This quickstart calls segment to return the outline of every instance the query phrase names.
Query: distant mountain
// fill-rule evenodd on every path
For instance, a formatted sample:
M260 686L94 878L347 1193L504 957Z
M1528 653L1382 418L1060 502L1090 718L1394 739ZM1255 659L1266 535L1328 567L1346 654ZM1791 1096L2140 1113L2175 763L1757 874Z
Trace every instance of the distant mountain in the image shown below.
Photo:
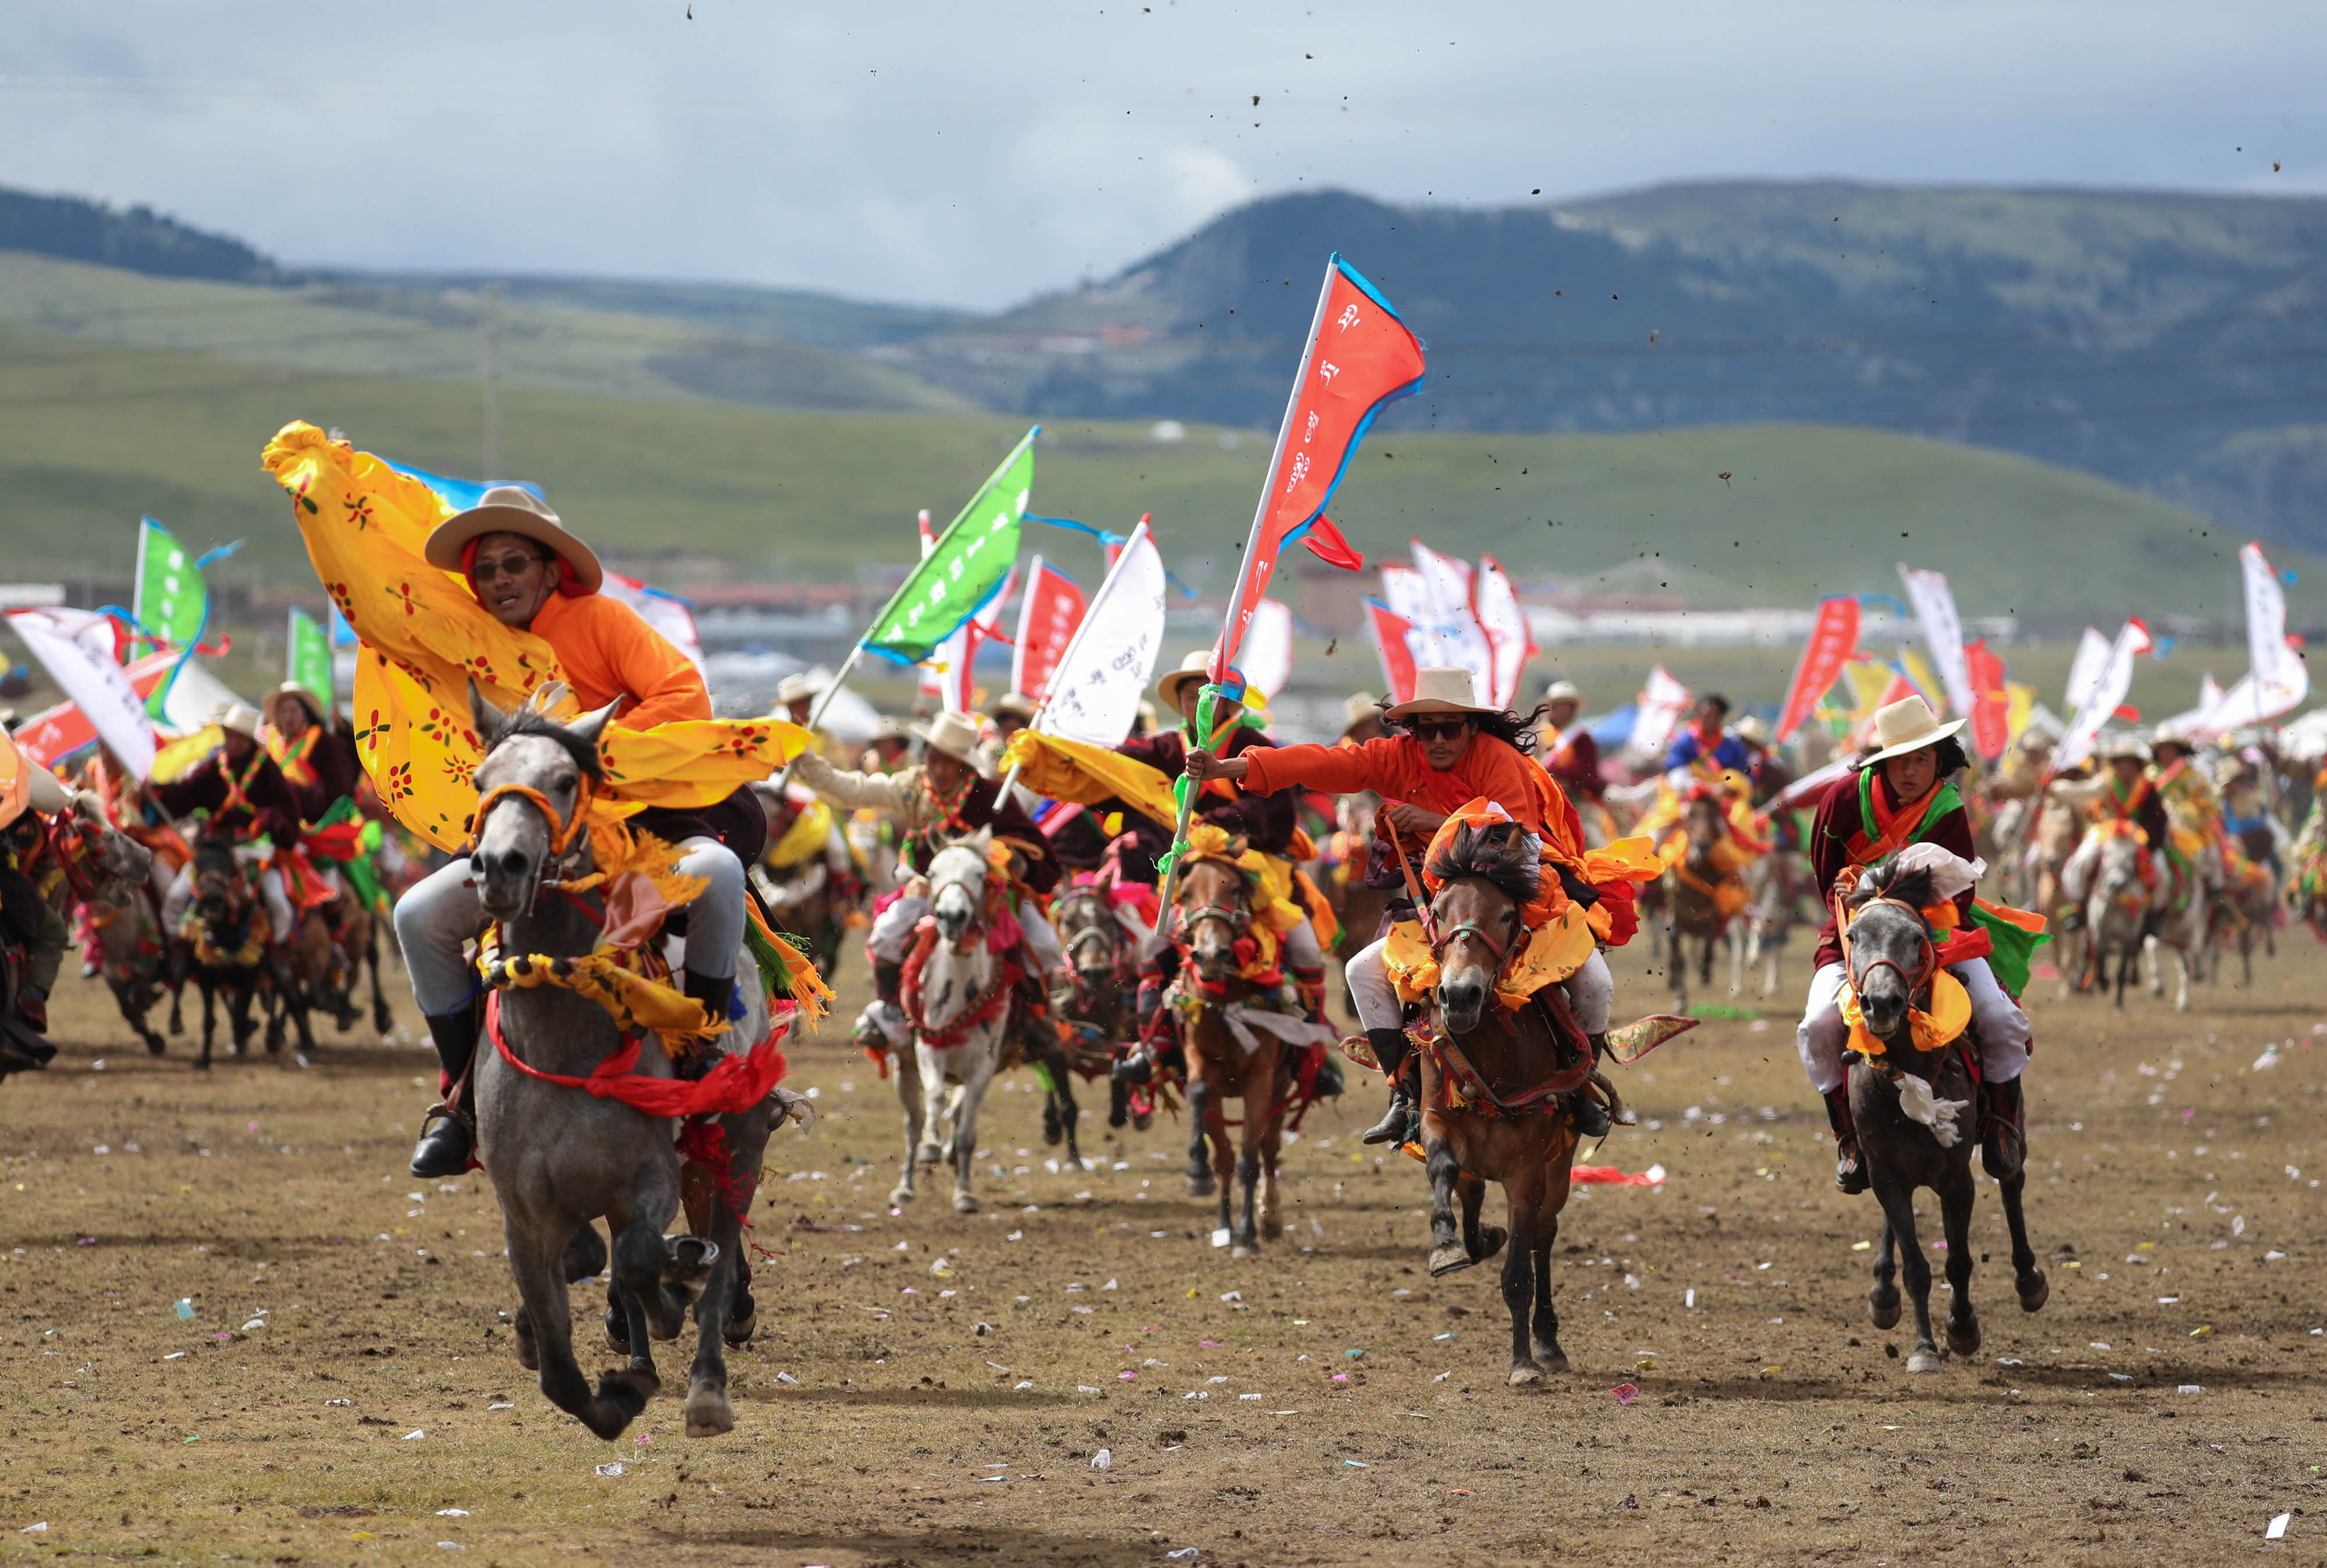
M1276 419L1326 254L1338 250L1374 280L1430 344L1430 385L1387 418L1390 427L1606 431L1776 421L1867 425L2012 450L2074 465L2292 542L2327 547L2327 518L2314 504L2327 470L2327 201L2133 191L1943 189L1734 182L1664 187L1592 201L1491 210L1391 206L1342 191L1269 198L1232 212L1113 278L874 354L993 409L1112 416L1172 416L1266 426Z
M192 228L139 204L122 210L85 198L41 194L0 188L0 250L18 250L107 266L154 275L257 284L277 282L282 275L272 261L241 241Z

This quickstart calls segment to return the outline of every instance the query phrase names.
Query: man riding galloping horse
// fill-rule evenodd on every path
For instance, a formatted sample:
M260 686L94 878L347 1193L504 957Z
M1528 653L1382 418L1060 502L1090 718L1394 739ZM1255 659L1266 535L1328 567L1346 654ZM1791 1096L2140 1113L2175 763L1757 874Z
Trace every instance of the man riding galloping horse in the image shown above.
M247 866L261 865L257 880L270 925L269 946L279 948L296 939L298 926L288 895L283 868L273 862L277 854L287 856L300 844L301 817L299 798L262 742L259 713L244 703L233 703L216 716L221 737L217 748L177 779L148 782L145 794L176 817L201 808L210 814L205 834L235 845L236 858ZM164 903L164 932L174 935L194 897L194 868L190 861L181 869Z
M500 622L545 639L585 712L618 703L614 723L640 731L670 721L711 719L711 704L699 670L627 606L599 593L603 573L593 551L566 530L547 505L519 486L495 486L474 507L444 520L426 537L428 563L465 575L479 603ZM397 904L394 918L416 996L440 1056L448 1087L463 1081L480 1035L482 990L462 948L487 926L467 856L455 859L410 889ZM707 884L688 908L684 991L715 1020L727 1018L745 925L743 866L735 851L706 830L710 813L751 841L764 831L758 808L744 794L739 816L733 797L698 814L669 814L677 871ZM454 1176L466 1170L475 1135L465 1112L439 1106L414 1153L410 1170L423 1178ZM638 819L651 829L655 812Z
M1340 794L1371 789L1383 798L1376 845L1385 845L1393 833L1410 864L1421 855L1445 818L1477 798L1493 803L1544 843L1570 899L1584 905L1599 942L1620 946L1635 929L1631 882L1616 877L1595 884L1581 875L1584 839L1573 805L1531 755L1535 738L1519 714L1480 704L1471 671L1433 667L1417 672L1415 697L1384 711L1393 734L1359 745L1257 748L1228 760L1199 749L1189 752L1185 770L1198 781L1225 776L1262 795L1302 786ZM1391 1085L1391 1106L1364 1141L1384 1143L1403 1135L1411 1108L1399 1071L1407 1053L1403 1006L1388 970L1386 936L1351 957L1345 971L1368 1041ZM1603 955L1597 951L1563 982L1576 1023L1597 1048L1607 1031L1614 985ZM1583 1136L1603 1135L1608 1129L1607 1113L1581 1088L1570 1102Z
M1834 902L1836 893L1855 891L1859 872L1911 845L1930 843L1970 863L1976 857L1968 817L1949 778L1968 764L1957 734L1966 721L1941 724L1920 696L1911 696L1876 711L1875 749L1855 770L1829 787L1816 810L1809 846L1815 878L1828 904L1814 960L1816 967L1796 1041L1810 1086L1825 1098L1837 1146L1836 1184L1846 1193L1864 1192L1870 1185L1851 1116L1843 1055L1851 1032L1838 1003L1847 974ZM1979 1118L1991 1175L2019 1170L2025 1155L2021 1074L2029 1058L2033 1034L2026 1016L1996 979L1978 933L1992 933L2001 922L1976 904L1972 887L1939 909L1936 923L1959 933L1957 941L1981 953L1941 959L1969 995L1972 1024L1978 1037L1984 1102Z

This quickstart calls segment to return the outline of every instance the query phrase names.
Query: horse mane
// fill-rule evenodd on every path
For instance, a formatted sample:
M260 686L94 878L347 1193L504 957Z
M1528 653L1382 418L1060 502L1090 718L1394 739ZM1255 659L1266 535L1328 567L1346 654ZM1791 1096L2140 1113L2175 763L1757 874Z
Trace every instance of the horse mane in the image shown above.
M198 835L193 846L193 859L198 874L208 872L234 871L236 863L233 843L223 836L205 833Z
M1505 821L1479 826L1463 823L1445 845L1433 852L1425 868L1428 875L1441 883L1465 877L1481 877L1522 906L1534 902L1540 891L1542 874L1541 848L1535 835L1515 822Z
M528 703L509 715L491 735L487 747L488 753L509 740L523 736L537 736L551 740L565 749L593 784L604 783L604 769L595 743L576 734L563 724Z
M1877 898L1893 899L1919 910L1937 901L1933 888L1933 873L1928 867L1902 870L1894 858L1870 871L1855 891L1849 894L1845 902L1855 912Z

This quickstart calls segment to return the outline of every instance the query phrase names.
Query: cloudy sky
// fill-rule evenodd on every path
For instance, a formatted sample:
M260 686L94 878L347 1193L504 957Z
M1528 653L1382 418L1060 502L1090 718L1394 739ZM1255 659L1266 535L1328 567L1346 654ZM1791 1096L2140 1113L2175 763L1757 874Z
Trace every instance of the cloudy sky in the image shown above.
M1718 0L1577 5L1544 0L1239 5L1201 0L971 5L950 0L801 4L669 0L311 0L294 8L223 0L145 0L34 7L15 0L0 32L0 183L144 202L296 262L734 280L989 307L1117 268L1255 194L1333 184L1391 199L1493 204L1722 175L2168 186L2237 191L2327 192L2327 33L2315 0Z

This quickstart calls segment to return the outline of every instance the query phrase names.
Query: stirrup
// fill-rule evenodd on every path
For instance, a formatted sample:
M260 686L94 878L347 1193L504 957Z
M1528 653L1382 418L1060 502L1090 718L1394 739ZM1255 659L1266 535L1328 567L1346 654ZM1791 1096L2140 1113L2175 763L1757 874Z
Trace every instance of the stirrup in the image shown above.
M465 1113L441 1101L425 1114L423 1129L408 1167L416 1177L444 1179L463 1174L475 1150L476 1134L473 1122ZM441 1167L450 1163L457 1149L458 1167L448 1170ZM454 1130L448 1135L444 1130L448 1126Z
M1411 1107L1402 1084L1394 1082L1391 1103L1381 1121L1361 1135L1361 1143L1369 1145L1402 1141L1411 1115Z
M1846 1149L1838 1148L1835 1184L1840 1191L1847 1195L1856 1195L1867 1191L1871 1185L1863 1153L1854 1140Z

